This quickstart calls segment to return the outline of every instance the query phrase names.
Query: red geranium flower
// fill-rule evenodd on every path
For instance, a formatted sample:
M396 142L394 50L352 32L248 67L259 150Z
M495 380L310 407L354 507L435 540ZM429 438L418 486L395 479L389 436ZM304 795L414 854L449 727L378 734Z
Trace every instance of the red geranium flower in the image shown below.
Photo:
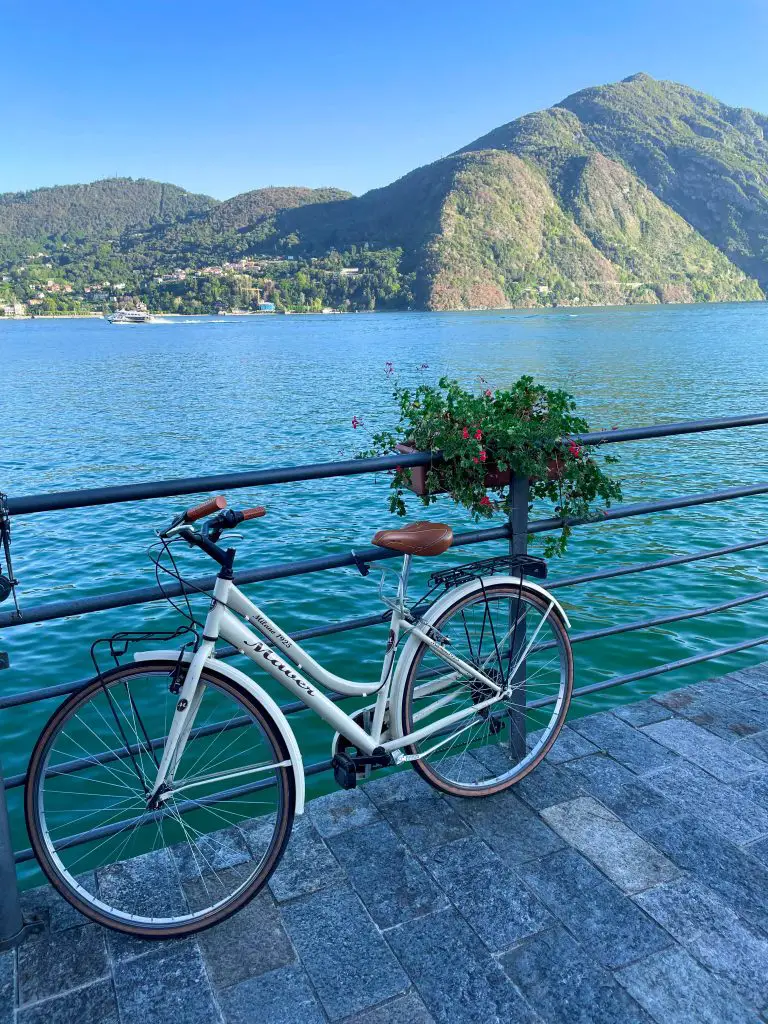
M487 458L487 454L485 450L481 450L479 454L479 458L482 463L486 462Z
M352 417L351 423L353 428L356 429L359 427L363 426L363 422L364 421L360 420L356 415Z
M479 504L482 506L487 507L491 505L492 503L488 497L487 495L481 499Z
M462 436L465 440L469 438L469 431L467 427L464 427L462 432Z
M477 429L474 436L477 441L482 440L482 431L479 429Z
M579 457L581 453L581 449L575 442L571 441L569 445L569 451L571 455L575 458Z

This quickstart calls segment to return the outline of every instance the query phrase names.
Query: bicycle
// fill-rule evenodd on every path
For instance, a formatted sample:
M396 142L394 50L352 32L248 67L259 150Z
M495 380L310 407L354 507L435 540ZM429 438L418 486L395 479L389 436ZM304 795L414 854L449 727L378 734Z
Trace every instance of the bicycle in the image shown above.
M32 847L49 882L79 911L102 925L143 938L164 939L192 934L228 918L261 891L280 861L296 815L304 812L305 784L302 754L287 718L267 691L242 671L213 657L218 640L225 640L270 675L336 731L331 758L337 783L349 789L375 769L411 765L433 787L452 796L485 797L509 788L531 771L549 751L566 717L574 680L568 617L554 597L524 575L546 577L545 562L525 555L494 558L432 573L430 594L443 591L425 610L407 605L408 580L413 557L440 555L452 545L452 528L440 523L420 523L376 533L373 544L404 554L394 596L381 595L392 614L379 681L360 683L329 672L240 591L234 581L235 548L219 545L223 532L266 513L262 507L235 512L221 496L176 516L158 535L165 551L178 541L200 549L220 565L201 637L189 648L136 652L133 662L100 672L56 709L36 742L29 768L24 808ZM324 691L355 698L376 694L374 703L352 715L345 714Z

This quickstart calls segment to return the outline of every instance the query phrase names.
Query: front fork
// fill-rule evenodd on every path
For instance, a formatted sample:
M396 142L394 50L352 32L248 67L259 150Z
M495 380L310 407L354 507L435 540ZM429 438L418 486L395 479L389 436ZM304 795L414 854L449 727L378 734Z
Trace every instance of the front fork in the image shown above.
M148 808L156 809L165 801L170 793L175 774L184 751L189 734L193 726L205 689L204 685L200 685L200 679L204 665L213 652L215 640L204 640L189 665L183 684L179 693L175 712L164 748L163 754L148 801ZM208 621L204 635L210 635L207 631Z

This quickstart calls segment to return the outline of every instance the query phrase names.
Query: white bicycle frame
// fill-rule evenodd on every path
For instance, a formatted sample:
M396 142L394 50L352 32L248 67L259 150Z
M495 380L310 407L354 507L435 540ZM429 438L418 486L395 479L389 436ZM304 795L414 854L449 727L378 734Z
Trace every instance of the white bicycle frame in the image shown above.
M405 555L395 601L387 602L392 609L390 631L379 682L359 683L327 671L239 590L233 581L218 576L213 592L213 599L204 626L202 643L189 663L153 789L162 803L164 787L172 787L175 772L181 759L205 689L199 683L203 670L212 657L217 640L224 639L275 679L366 755L383 750L399 763L424 756L455 737L455 732L420 755L404 755L401 750L491 706L509 694L484 672L453 654L431 632L431 626L421 620L414 622L407 613L405 599L412 556ZM490 697L403 736L390 737L384 726L392 689L395 654L402 631L431 648L453 671L418 687L419 695L439 692L458 678L473 677L494 693ZM369 733L320 691L317 684L347 696L365 696L377 692ZM547 594L551 604L509 674L510 681L528 654L546 618L555 606L564 615L556 600ZM261 765L216 775L215 781L268 771L293 763L289 760L278 764ZM299 753L291 730L275 703L270 702L282 717L281 732L293 739L292 747ZM453 700L453 691L431 705L428 713ZM204 780L188 782L174 791L215 780L209 775ZM290 660L291 665L278 654L278 650ZM543 588L526 583L544 594ZM153 657L149 651L141 659Z

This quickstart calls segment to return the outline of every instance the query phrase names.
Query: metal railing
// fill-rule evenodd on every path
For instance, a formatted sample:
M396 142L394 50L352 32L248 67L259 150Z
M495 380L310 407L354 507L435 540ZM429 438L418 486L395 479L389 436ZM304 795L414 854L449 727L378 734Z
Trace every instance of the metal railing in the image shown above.
M6 512L13 517L175 496L367 474L439 463L440 455L418 454L362 459L86 489L7 498ZM13 610L0 613L0 628L5 629L96 612L145 604L213 587L215 576L210 575L171 585L136 587L98 596L46 602L24 608L19 616ZM24 786L25 772L3 779L0 764L0 950L23 940L24 932L14 866L34 857L30 849L12 852L4 790ZM512 553L525 553L528 535L559 530L564 521L556 518L528 521L528 481L513 477L510 494L508 523L454 535L456 548L495 541L507 542ZM768 424L768 414L680 422L646 427L584 433L572 438L582 445L605 445ZM272 564L234 575L239 586L302 575L399 557L398 553L374 546L348 554L336 554ZM738 544L637 564L612 567L548 582L551 590L686 564L768 546L768 536ZM767 494L768 482L620 506L607 510L598 521L603 522ZM739 598L690 610L572 635L573 644L723 612L768 597L768 589ZM768 635L577 688L573 697L586 695L768 643ZM86 683L86 679L0 696L0 711L65 696ZM382 624L389 613L380 613L295 632L294 639L301 640ZM331 768L330 760L307 765L306 774L316 775ZM299 700L281 707L289 715L306 709ZM218 650L217 657L231 657L237 653L232 647ZM569 520L569 525L582 525L594 519Z

